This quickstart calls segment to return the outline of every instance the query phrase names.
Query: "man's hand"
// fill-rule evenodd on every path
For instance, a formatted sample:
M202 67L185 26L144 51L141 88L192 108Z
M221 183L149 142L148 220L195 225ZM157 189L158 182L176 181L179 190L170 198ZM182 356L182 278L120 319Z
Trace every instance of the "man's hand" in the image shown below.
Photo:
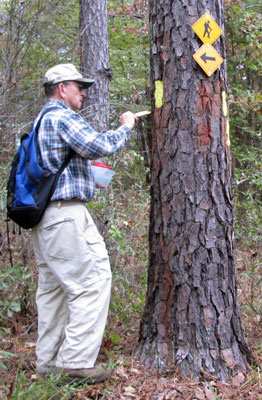
M138 118L136 118L135 114L129 111L124 113L120 116L119 120L121 124L126 126L131 130L132 130L135 124L138 120Z

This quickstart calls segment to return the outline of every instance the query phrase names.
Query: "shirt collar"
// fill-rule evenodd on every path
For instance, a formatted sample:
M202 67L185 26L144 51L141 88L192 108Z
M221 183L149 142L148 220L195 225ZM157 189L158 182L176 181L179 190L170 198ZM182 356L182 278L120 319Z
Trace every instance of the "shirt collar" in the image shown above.
M60 107L66 109L71 109L71 108L61 101L56 99L48 99L48 100L45 105L45 109L47 107L56 106L60 108Z

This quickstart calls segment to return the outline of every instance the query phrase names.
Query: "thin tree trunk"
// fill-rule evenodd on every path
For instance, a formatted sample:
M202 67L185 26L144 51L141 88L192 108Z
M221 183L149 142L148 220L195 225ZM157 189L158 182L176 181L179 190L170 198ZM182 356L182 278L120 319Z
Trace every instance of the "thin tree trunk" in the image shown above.
M226 62L209 78L194 60L193 55L202 44L192 30L192 25L208 10L224 31L223 3L219 0L206 1L200 0L150 0L152 107L154 111L154 119L152 135L152 175L150 233L150 258L147 299L142 320L137 355L148 368L164 368L171 365L179 368L182 373L199 381L205 372L225 381L239 372L247 372L252 355L243 335L237 296L234 244L233 206L231 188L231 161L228 124ZM221 56L225 58L225 40L223 35L214 45ZM162 81L164 90L163 105L160 91L155 104L155 88L160 87Z
M93 127L99 131L107 130L109 122L109 87L112 76L112 72L110 68L109 57L108 29L107 18L107 0L80 0L80 35L81 57L81 65L82 71L85 75L95 79L95 84L90 87L87 92L87 96L84 105L86 117Z

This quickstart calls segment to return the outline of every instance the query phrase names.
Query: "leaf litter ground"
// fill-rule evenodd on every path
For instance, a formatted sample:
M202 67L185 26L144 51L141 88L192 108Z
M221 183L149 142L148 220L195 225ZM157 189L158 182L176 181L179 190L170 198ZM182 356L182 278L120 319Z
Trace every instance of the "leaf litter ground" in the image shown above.
M105 340L100 357L102 359L109 353L113 355L116 366L115 372L109 382L87 386L77 387L75 392L68 395L64 393L63 388L59 388L58 394L49 398L61 399L84 400L106 399L123 400L170 400L174 399L187 400L257 400L262 399L261 373L257 370L252 370L248 376L238 376L227 384L223 384L208 376L205 382L198 383L191 380L174 371L168 371L163 375L145 368L134 357L135 348L138 338L139 318L135 318L124 326L120 324L115 328L115 332L121 339L121 350L116 351L112 342ZM35 347L36 333L35 329L25 335L21 334L27 327L22 325L14 336L1 338L1 349L16 355L2 360L6 364L7 370L0 367L1 377L0 398L4 400L14 398L27 399L26 394L13 398L18 374L24 372L28 386L38 379L35 370ZM249 342L260 365L261 359L259 344L261 340L261 326L260 321L244 321L248 324ZM44 397L35 397L36 400Z
M262 376L259 368L252 368L247 376L239 374L230 382L223 384L210 376L206 376L205 382L195 382L183 376L176 370L167 371L163 374L145 368L135 357L135 351L138 339L140 318L143 307L141 296L136 295L137 288L141 288L141 267L135 254L128 253L125 249L126 253L122 255L122 261L132 272L132 276L124 276L122 281L120 278L123 271L116 275L112 296L122 298L127 287L121 285L124 280L131 288L128 296L133 296L131 312L125 303L120 304L110 313L109 322L99 358L102 362L111 359L115 367L115 372L109 381L100 384L65 387L57 386L54 377L50 376L45 380L37 376L35 368L35 347L37 332L37 319L36 312L31 312L31 319L15 314L8 322L8 329L0 339L0 396L1 400L17 399L22 400L49 400L53 399L90 400L170 400L174 399L189 400L262 400ZM255 265L251 258L255 256L250 249L240 249L238 259L238 284L243 323L247 340L255 355L258 365L262 365L261 341L262 337L260 303L261 292L259 276L251 275L250 266ZM136 240L138 245L145 246L130 220L126 225L130 229L129 239L133 247ZM119 252L111 246L113 259L115 254L117 258ZM119 314L127 315L125 321ZM143 236L146 241L146 235L144 231Z

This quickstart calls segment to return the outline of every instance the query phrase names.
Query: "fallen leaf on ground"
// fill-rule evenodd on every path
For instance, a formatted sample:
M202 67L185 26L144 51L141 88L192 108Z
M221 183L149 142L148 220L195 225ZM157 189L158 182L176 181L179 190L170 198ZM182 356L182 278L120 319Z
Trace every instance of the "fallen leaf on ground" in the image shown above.
M216 393L211 390L211 389L206 386L204 386L204 389L206 397L209 400L216 400Z
M206 397L202 390L198 389L196 389L194 395L194 397L198 400L206 400Z
M122 365L118 367L115 372L116 372L117 375L122 376L120 377L128 378L128 376L123 366Z
M123 396L127 397L131 397L133 399L138 399L138 397L136 393L137 393L137 389L133 386L126 386L128 387L124 387L124 392L125 392Z

